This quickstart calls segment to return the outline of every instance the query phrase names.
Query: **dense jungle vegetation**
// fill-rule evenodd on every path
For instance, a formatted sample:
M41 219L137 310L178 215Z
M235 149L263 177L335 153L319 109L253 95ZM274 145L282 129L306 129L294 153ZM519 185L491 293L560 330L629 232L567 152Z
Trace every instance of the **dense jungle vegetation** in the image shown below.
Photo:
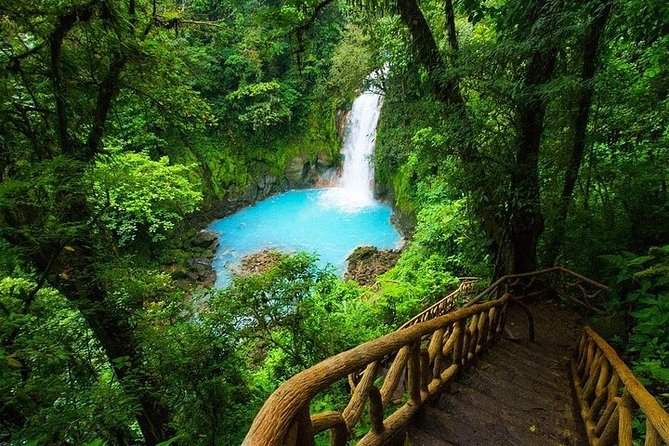
M263 400L288 376L328 356L394 328L453 287L457 276L474 275L488 279L559 263L613 286L605 316L595 321L657 395L669 393L669 4L663 0L190 0L0 0L0 445L239 444ZM167 265L188 259L182 243L224 200L255 196L259 178L290 176L287 172L336 164L339 150L338 115L347 109L371 71L387 66L379 85L385 95L375 154L377 189L416 225L398 264L370 287L343 280L330 269L317 267L311 254L288 255L266 274L239 279L229 289L213 290L178 287ZM323 409L337 403L336 394L317 402Z

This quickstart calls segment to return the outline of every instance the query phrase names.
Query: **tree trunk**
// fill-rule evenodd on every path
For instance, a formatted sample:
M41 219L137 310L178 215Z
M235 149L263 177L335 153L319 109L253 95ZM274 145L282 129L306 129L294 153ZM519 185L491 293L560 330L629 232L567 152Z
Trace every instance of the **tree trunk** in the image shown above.
M455 15L452 0L445 0L446 25L449 44L451 50L454 55L457 53L459 49L455 24Z
M93 119L86 145L76 144L70 137L68 117L67 87L61 69L64 39L77 23L88 21L94 16L100 0L91 0L86 3L70 8L57 17L48 40L49 77L53 88L56 123L55 133L62 153L71 157L72 165L79 167L62 173L63 177L53 183L63 187L55 198L53 209L42 208L16 200L13 205L0 209L0 220L7 231L7 238L13 245L25 250L26 256L48 283L64 295L82 314L108 358L124 391L138 402L140 409L136 416L147 445L154 445L170 438L170 411L161 401L157 387L143 366L142 350L133 335L133 328L129 322L129 312L107 300L107 293L100 281L97 266L101 261L100 253L96 251L95 218L87 204L82 178L86 166L93 162L101 143L108 114L119 89L120 78L128 60L122 47L112 56L108 71L98 87L95 109L91 113ZM35 238L34 234L53 234L53 230L43 232L41 225L52 220L66 230L47 238L43 236Z
M527 98L522 100L518 107L519 132L514 166L511 176L511 193L507 226L507 233L510 252L510 258L506 266L507 273L522 273L537 270L537 247L539 238L544 229L544 219L541 206L538 165L540 146L543 130L546 101L540 90L553 76L557 57L557 50L553 47L535 49L531 57L524 83L527 93ZM530 23L537 23L541 17L543 2L539 1L531 12ZM547 36L551 31L551 26L547 24L548 28L544 32Z
M461 95L456 81L452 79L446 81L444 74L445 62L440 52L426 20L416 0L398 0L397 5L402 22L407 26L414 42L414 47L419 61L427 70L430 81L432 85L434 94L437 99L448 104L457 104L462 105L464 101Z
M560 201L552 235L547 245L545 262L549 267L554 265L560 252L561 246L566 230L566 222L580 168L583 158L586 142L586 133L593 94L593 87L592 82L596 72L600 43L611 9L611 1L596 1L593 7L593 19L587 28L584 40L583 61L581 76L582 83L577 112L574 121L574 142L572 152L566 172Z

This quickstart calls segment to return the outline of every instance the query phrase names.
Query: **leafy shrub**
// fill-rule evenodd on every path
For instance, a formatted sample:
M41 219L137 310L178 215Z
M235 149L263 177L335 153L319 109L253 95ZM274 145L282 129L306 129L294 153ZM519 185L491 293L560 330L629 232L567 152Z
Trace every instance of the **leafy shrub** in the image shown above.
M114 233L120 246L127 245L139 237L148 238L154 242L164 240L166 233L187 214L195 211L202 200L202 195L195 184L188 179L188 166L178 165L170 165L168 157L162 157L157 161L151 160L146 154L125 152L99 158L90 174L95 194L89 199L99 213L106 228Z
M619 304L623 306L631 317L632 324L627 351L633 358L633 367L638 374L666 393L669 388L669 245L651 248L648 255L639 256L629 253L604 257L617 268L617 286L621 300Z

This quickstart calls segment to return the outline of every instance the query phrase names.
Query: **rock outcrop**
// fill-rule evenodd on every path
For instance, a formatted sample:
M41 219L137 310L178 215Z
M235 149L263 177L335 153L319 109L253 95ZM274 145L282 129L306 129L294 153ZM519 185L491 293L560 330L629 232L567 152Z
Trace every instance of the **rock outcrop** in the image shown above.
M372 246L360 246L353 251L351 255L347 258L347 270L344 276L345 280L353 280L362 285L369 285L374 283L377 277L384 273L394 266L400 256L401 252L397 250L379 250Z
M232 268L232 274L236 276L245 277L252 275L260 274L264 273L274 266L278 261L285 257L285 254L273 249L268 249L250 254L242 258L239 264Z

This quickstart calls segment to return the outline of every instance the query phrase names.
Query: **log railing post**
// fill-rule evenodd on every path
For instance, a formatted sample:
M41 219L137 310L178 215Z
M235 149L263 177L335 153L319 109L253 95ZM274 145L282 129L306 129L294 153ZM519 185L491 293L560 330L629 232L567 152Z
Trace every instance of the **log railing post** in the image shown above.
M657 430L653 425L651 421L647 419L646 422L646 434L644 446L661 446L661 439L659 434Z
M421 376L420 383L421 393L426 397L428 393L428 386L432 379L432 370L430 366L430 361L429 354L427 348L421 348L420 353L420 371ZM425 398L422 396L421 400Z
M618 446L633 446L632 427L632 410L634 406L634 402L629 393L625 391L619 404L619 416L618 439Z
M330 446L345 446L349 438L347 427L343 418L339 412L333 411L318 414L311 417L311 418L314 433L318 433L330 429Z
M463 321L457 321L454 326L453 332L454 342L452 358L452 364L462 365L462 350L463 346L464 330L465 330Z
M429 344L428 351L429 357L433 364L432 371L432 377L438 377L441 372L443 361L443 357L444 337L446 330L442 328L438 330L433 334Z
M369 390L369 408L370 420L373 432L377 434L381 434L384 430L384 413L383 404L380 392L376 386L372 385Z
M297 423L297 429L296 444L300 446L315 446L314 436L314 432L309 413L309 406L307 405L298 412L296 419Z
M598 446L608 446L614 443L617 433L619 425L619 412L620 406L619 402L620 398L614 398L614 404L613 409L611 415L605 425L597 443Z
M415 342L410 348L407 368L408 374L409 402L414 405L420 405L421 401L420 382L420 344Z
M400 349L392 363L387 373L381 389L382 402L384 407L388 405L393 398L393 395L397 388L404 374L410 350L409 346L405 346Z

